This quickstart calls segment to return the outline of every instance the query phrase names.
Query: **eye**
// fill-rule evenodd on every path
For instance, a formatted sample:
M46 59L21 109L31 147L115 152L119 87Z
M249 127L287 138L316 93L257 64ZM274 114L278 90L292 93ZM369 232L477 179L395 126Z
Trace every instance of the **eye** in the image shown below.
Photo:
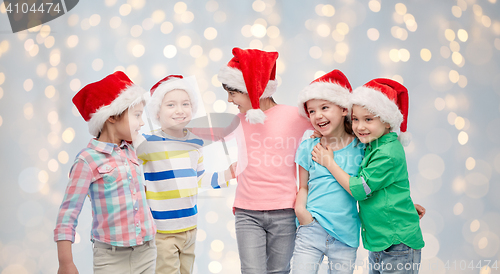
M322 110L328 109L329 107L328 106L324 106L323 105Z
M170 103L166 105L169 107L173 107L175 105L171 103Z
M309 113L309 114L313 114L314 112L314 110L310 110Z
M190 103L185 103L182 105L186 106L190 106Z
M234 92L232 91L231 91L228 93L232 96L234 96Z
M368 122L372 121L374 119L372 118L366 118L365 120Z
M357 123L358 119L356 118L352 118L352 121L356 121Z

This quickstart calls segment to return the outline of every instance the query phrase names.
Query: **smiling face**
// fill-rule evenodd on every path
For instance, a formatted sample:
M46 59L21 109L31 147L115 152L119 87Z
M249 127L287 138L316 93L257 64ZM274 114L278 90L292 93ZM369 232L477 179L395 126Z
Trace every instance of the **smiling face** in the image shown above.
M120 140L133 141L138 134L140 129L144 124L142 119L142 115L144 108L143 102L129 108L124 112L120 116L120 117L116 123L116 129L117 135Z
M237 106L240 112L241 113L245 113L252 108L251 102L248 94L237 91L226 89L227 93L228 93L228 97L227 102L232 103Z
M167 92L162 101L158 115L158 119L160 122L162 130L166 133L173 136L178 136L189 122L192 116L192 107L191 103L190 98L186 91L177 89Z
M352 127L355 134L362 143L369 143L390 132L390 125L381 121L379 117L377 117L372 113L365 108L361 106L357 105L353 105L352 112Z
M317 99L313 99L306 102L306 110L309 116L311 123L315 129L320 132L323 136L328 137L335 137L344 131L344 118L347 114L347 109L341 107L331 102L326 100Z

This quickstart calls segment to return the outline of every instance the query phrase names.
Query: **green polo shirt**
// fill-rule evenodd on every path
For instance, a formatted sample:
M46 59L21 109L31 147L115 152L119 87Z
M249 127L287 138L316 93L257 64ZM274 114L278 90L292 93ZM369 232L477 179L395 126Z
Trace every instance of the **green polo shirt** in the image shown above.
M392 132L382 136L368 145L357 177L351 177L349 182L352 195L359 202L359 214L361 221L361 232L364 248L373 252L382 251L395 244L403 243L414 249L420 249L424 247L424 243L419 223L419 217L411 198L405 154L403 147L397 139L397 134Z

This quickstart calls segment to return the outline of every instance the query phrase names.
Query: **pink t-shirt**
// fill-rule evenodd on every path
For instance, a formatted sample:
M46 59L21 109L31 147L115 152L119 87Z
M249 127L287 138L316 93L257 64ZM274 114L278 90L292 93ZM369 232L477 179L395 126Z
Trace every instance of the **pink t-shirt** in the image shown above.
M238 143L238 168L245 167L237 176L237 186L234 204L235 208L254 210L272 210L290 208L294 208L297 190L296 177L295 153L300 143L305 130L312 129L311 123L299 114L297 107L282 105L277 105L263 112L267 115L264 124L250 124L245 119L245 114L238 114L242 126L234 133Z

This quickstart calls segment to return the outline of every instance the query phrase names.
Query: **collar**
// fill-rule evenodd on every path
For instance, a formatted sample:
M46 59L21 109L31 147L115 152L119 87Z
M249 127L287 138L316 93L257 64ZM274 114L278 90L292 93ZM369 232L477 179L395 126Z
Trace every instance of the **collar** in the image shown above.
M89 143L87 147L91 149L93 149L99 152L104 153L111 154L112 152L119 145L112 143L103 142L96 140L98 139L93 138ZM122 148L126 148L128 149L130 145L127 141L123 140L119 147Z
M367 148L371 150L370 151L375 149L383 145L394 141L397 140L398 135L394 132L390 132L390 133L384 135L373 141L368 144Z

